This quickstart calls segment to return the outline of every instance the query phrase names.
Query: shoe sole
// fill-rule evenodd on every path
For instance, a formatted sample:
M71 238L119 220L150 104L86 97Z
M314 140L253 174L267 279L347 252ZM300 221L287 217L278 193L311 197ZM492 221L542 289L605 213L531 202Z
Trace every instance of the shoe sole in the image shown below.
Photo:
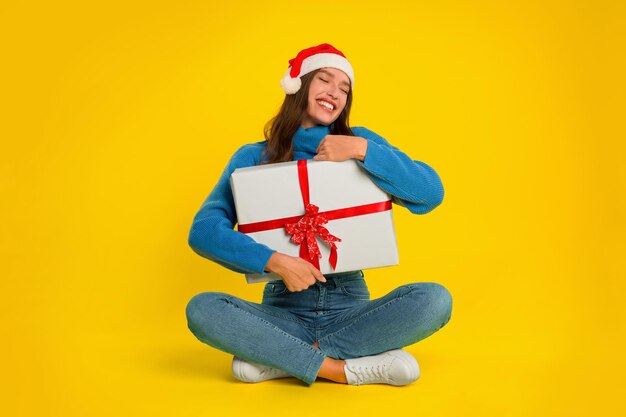
M250 379L243 377L244 373L242 368L248 364L248 363L236 357L233 357L232 366L232 372L234 377L240 381L248 383L256 383L265 381L273 379L277 379L286 378L292 376L288 374L275 376L270 378Z

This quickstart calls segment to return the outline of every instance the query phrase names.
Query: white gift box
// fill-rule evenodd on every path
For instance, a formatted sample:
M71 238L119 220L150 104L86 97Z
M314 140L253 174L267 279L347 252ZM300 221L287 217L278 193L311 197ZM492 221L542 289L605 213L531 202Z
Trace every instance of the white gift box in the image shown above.
M390 195L379 188L358 165L354 159L340 162L305 160L270 164L236 169L232 174L230 180L237 213L239 231L248 235L256 241L285 254L302 257L300 245L291 241L292 235L286 231L284 224L296 222L305 215L304 196L308 187L309 202L319 208L319 213L330 219L323 226L332 235L342 240L336 242L336 265L334 270L331 265L331 247L318 236L314 237L322 257L318 259L321 274L328 274L394 265L399 263L391 206ZM277 274L246 274L247 283L281 279Z

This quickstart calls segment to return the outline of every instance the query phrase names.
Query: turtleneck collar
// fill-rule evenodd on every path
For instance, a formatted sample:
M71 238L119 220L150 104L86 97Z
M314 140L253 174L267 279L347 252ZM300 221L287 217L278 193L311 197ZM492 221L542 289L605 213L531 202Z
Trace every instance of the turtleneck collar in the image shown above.
M304 152L315 155L316 150L323 138L331 132L332 125L326 126L322 125L318 125L310 128L299 127L293 137L294 152Z

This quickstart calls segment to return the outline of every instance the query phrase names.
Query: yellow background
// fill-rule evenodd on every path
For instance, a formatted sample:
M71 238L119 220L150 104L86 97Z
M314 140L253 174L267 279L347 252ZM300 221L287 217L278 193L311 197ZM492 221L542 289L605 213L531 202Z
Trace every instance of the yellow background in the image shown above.
M274 1L258 2L73 2L62 1L0 6L2 63L0 253L2 381L0 411L5 416L204 415L373 415L476 416L624 415L624 312L626 173L624 167L624 59L626 10L620 1L556 1L300 2ZM410 281L436 281L446 286L454 296L452 319L440 332L406 349L419 361L423 376L410 386L344 386L322 381L308 387L292 378L253 385L236 382L230 375L230 356L202 344L187 330L184 311L189 298L202 291L222 291L260 302L262 287L195 254L186 244L191 221L233 152L243 144L262 140L262 125L277 112L284 95L277 82L299 49L326 42L342 50L354 65L356 78L351 125L369 127L414 158L430 164L441 176L446 192L443 204L426 216L415 216L398 206L394 212L402 265L365 272L374 298Z

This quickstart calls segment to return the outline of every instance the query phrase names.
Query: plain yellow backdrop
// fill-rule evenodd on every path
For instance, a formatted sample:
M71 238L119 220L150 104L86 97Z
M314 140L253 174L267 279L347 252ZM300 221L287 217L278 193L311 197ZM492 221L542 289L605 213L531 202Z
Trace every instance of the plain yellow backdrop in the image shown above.
M625 196L624 143L625 3L616 1L478 1L219 2L215 1L31 2L0 6L1 64L0 239L2 385L0 412L6 416L58 416L369 415L479 416L624 415L624 360ZM397 205L394 212L401 265L365 272L374 298L408 282L435 281L447 286L453 297L452 319L440 332L406 349L419 361L423 376L409 387L346 386L320 381L309 387L292 379L245 385L230 377L230 356L200 343L187 329L184 311L189 298L202 291L222 291L260 302L262 287L195 254L186 244L191 221L233 152L243 144L262 140L262 125L276 113L284 96L278 81L299 49L327 42L342 50L354 65L356 77L351 125L371 128L415 159L429 163L441 176L445 189L444 204L425 216L415 216Z

